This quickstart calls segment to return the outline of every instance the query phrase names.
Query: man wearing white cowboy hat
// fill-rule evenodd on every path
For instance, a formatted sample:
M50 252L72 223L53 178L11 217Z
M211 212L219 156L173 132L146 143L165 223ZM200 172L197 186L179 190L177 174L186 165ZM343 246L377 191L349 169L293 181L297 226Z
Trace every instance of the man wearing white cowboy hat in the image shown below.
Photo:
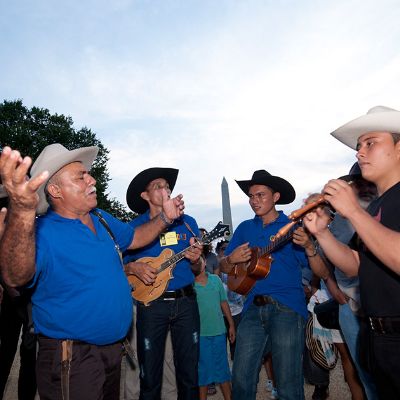
M307 312L302 283L302 267L308 267L308 263L304 250L290 241L275 250L272 255L273 259L269 274L266 278L258 280L247 295L238 329L232 379L234 400L255 400L259 372L263 356L267 352L272 351L273 365L279 399L304 399L303 383L302 358L304 346L304 330ZM248 196L250 205L255 214L254 218L243 222L237 227L220 263L221 271L229 273L235 270L237 264L250 261L252 247L267 247L276 233L289 222L288 217L276 209L276 204L290 204L295 198L295 192L291 184L282 178L274 176L263 170L254 171L252 179L237 182L242 191Z
M317 239L325 254L335 266L350 276L359 275L361 304L367 317L366 324L361 339L366 341L362 354L375 380L380 399L400 399L400 382L398 375L400 352L400 259L398 250L400 246L400 112L383 106L378 106L369 110L367 114L349 122L331 133L336 138L357 151L357 157L363 178L376 184L379 197L371 203L366 212L359 204L352 188L344 180L337 179L329 181L325 186L323 191L325 199L344 217L350 221L356 232L350 247L338 242L327 228L327 220L319 210L307 215L304 221L308 229Z
M121 342L126 335L132 319L132 306L131 293L119 255L119 250L133 249L149 244L166 226L166 221L173 220L182 214L184 206L181 195L171 200L165 193L160 213L147 223L136 229L95 208L97 204L94 178L88 172L98 152L98 147L88 147L69 151L60 144L52 144L45 148L32 166L30 181L26 177L31 161L29 157L22 158L18 152L5 146L0 157L0 174L10 199L9 221L0 244L0 263L4 282L13 287L27 284L35 289L32 298L35 330L39 337L39 350L37 366L38 389L41 399L119 399L120 365L122 354ZM36 214L45 214L35 218Z
M193 271L199 270L201 266L200 259L203 247L194 239L200 235L195 219L185 214L181 218L171 221L167 229L155 240L143 248L127 252L123 260L128 263L130 271L146 285L155 283L158 269L149 264L135 261L144 257L157 258L164 249L171 249L176 254L184 251L184 258L175 264L172 279L168 281L166 290L149 304L137 300L137 345L140 370L140 398L144 400L160 399L162 382L162 370L167 333L170 329L171 335L178 393L178 398L198 400L198 378L199 314L195 291L193 287L194 279ZM179 170L172 168L153 167L142 171L133 178L128 188L126 198L128 206L135 212L141 214L129 224L136 228L146 223L160 213L163 193L170 194L174 188ZM155 291L160 283L154 286Z

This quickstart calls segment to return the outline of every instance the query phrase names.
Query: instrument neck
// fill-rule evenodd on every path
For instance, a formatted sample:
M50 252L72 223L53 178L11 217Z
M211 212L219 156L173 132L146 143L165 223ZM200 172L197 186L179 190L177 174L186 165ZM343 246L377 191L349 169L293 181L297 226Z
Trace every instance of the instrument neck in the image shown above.
M292 237L294 232L297 227L297 223L294 223L286 234L282 235L277 234L271 242L266 246L261 248L261 256L272 253L274 251L288 242Z

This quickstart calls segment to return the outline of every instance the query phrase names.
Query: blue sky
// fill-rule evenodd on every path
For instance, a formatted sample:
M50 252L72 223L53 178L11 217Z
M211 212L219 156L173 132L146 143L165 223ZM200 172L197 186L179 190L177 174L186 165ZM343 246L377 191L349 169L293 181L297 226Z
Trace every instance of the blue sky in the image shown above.
M287 212L296 209L308 192L319 191L328 179L345 174L355 160L354 152L331 137L328 132L379 104L399 109L400 67L400 2L387 0L287 1L174 1L86 0L61 2L46 0L0 1L0 86L1 100L23 99L25 106L46 107L52 112L72 116L77 129L83 126L91 128L110 151L110 193L124 203L126 189L133 176L150 166L169 166L181 169L175 191L184 193L188 213L209 229L222 218L220 188L223 175L229 183L234 225L252 216L247 200L233 179L249 179L255 169L263 169L290 180L297 192L296 202L284 208Z

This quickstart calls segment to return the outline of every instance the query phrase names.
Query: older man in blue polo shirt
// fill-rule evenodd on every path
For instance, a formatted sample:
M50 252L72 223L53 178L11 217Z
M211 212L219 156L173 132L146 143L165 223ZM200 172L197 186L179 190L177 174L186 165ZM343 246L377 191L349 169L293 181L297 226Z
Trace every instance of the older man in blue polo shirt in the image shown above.
M302 283L302 267L309 267L304 250L290 241L273 252L270 272L266 278L257 281L246 297L241 321L238 328L233 369L233 400L248 400L255 399L259 372L263 356L267 350L271 350L279 398L284 399L300 400L304 398L303 386L302 357L304 346L304 329L307 312ZM232 271L238 263L250 261L252 247L266 247L277 232L290 221L288 217L275 209L275 204L289 204L295 199L295 192L291 184L282 178L270 174L264 170L257 170L250 180L236 182L249 198L250 205L255 214L253 219L242 222L236 229L225 253L227 256L220 260L221 271L228 273Z
M31 161L29 157L22 159L18 151L5 147L0 158L0 171L3 183L10 197L9 221L6 226L0 246L0 262L3 279L10 287L29 285L34 289L32 299L35 330L39 335L39 351L37 365L38 388L41 399L94 399L119 399L120 364L122 355L121 342L126 335L132 319L132 306L131 293L120 258L119 250L133 249L149 244L166 226L166 220L173 220L181 215L184 207L181 196L171 199L166 191L161 192L162 206L159 213L145 224L135 229L97 208L95 181L89 171L98 151L98 147L88 147L69 151L60 144L52 144L45 148L32 166L30 181L26 177Z

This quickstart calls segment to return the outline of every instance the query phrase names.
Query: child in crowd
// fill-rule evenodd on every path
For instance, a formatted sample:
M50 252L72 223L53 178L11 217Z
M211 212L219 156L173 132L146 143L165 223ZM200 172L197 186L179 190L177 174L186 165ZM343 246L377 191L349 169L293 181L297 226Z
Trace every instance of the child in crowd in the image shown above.
M202 264L201 269L195 280L195 286L200 316L200 344L199 367L199 388L200 400L207 400L207 387L210 383L214 382L219 384L225 400L231 400L231 376L228 361L226 341L226 330L223 317L225 315L229 324L229 330L228 334L230 342L235 341L235 333L234 324L227 301L227 296L220 278L216 275L205 272L206 265L204 256L201 256Z

